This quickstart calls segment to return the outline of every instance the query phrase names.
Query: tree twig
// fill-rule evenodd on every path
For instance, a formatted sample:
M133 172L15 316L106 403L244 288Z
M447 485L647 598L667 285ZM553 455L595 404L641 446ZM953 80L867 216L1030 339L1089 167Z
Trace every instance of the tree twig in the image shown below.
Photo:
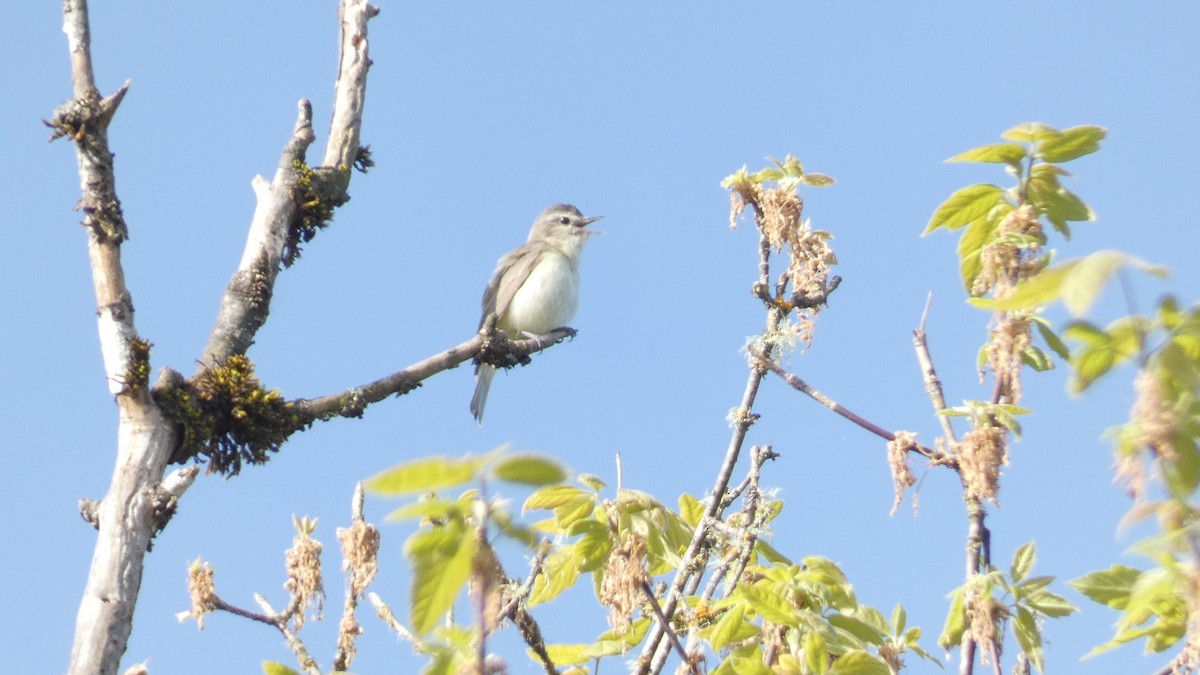
M719 519L725 503L725 495L749 428L758 420L752 409L765 372L760 365L751 365L741 401L734 415L731 437L703 516L683 556L662 608L663 615L671 618L683 596L695 591L706 564L708 554L706 545L708 523ZM665 663L669 650L658 650L665 630L656 622L651 628L638 661L637 672L641 675L651 672L659 672ZM769 282L769 265L770 247L768 237L760 226L759 261L760 277L754 288L766 287ZM780 308L772 305L768 310L764 335L771 335L777 330L784 314ZM774 347L768 344L766 357Z
M751 345L750 351L760 366L778 376L794 389L805 394L830 410L866 430L888 441L895 441L895 434L878 426L846 408L811 386L797 376L786 371L775 362L767 358ZM923 455L932 462L953 467L957 467L957 459L941 451L919 444L912 444L906 450Z
M928 347L925 327L932 301L932 292L927 297L927 302L920 321L919 327L913 331L913 344L917 359L921 369L924 386L936 413L946 409L947 407L942 384L938 376ZM941 414L936 414L950 448L954 447L957 442L957 438L949 417Z
M464 362L480 356L485 347L486 337L477 335L463 343L427 358L399 371L370 383L340 392L311 399L298 399L291 402L303 420L326 419L337 417L360 417L368 405L381 401L392 395L403 395L417 388L426 379L437 373L456 367ZM539 353L574 335L574 331L559 328L539 336L519 340L507 341L503 352L514 359L528 359L532 354Z
M690 673L698 673L696 666L688 654L675 632L670 626L667 617L664 613L647 581L643 579L640 583L640 587L657 620L656 625L660 626L671 644L688 668Z

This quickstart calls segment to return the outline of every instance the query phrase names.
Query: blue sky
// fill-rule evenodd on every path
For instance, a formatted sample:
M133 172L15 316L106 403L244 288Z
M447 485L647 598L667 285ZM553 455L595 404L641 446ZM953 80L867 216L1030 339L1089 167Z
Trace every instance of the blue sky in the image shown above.
M365 419L327 423L295 437L272 463L228 481L203 476L149 558L126 664L147 660L156 673L254 672L263 658L294 663L276 632L229 616L212 617L203 633L172 618L187 607L185 565L199 556L214 563L220 596L248 608L256 591L279 602L292 513L320 517L331 619L304 630L311 650L327 666L341 597L334 529L345 524L354 481L420 454L483 452L505 442L550 453L615 485L614 453L623 457L625 483L667 501L708 490L729 438L725 416L739 399L746 371L739 347L762 326L761 308L747 292L756 274L752 228L729 231L723 176L791 152L839 184L806 193L807 217L834 235L843 283L819 321L813 347L790 364L807 381L882 426L937 434L909 341L931 290L930 342L950 401L986 396L973 371L987 316L964 305L951 236L918 237L933 209L956 187L1006 178L998 168L943 164L948 156L994 140L1015 123L1100 124L1110 130L1101 152L1073 164L1069 186L1093 206L1099 221L1077 225L1071 242L1053 241L1062 258L1114 247L1174 269L1170 280L1133 279L1141 310L1169 289L1190 304L1200 296L1195 195L1200 7L1175 1L1141 12L1131 3L671 3L621 8L593 3L384 4L370 31L372 59L363 136L378 166L351 184L352 200L279 281L270 319L250 353L264 382L291 397L319 396L383 376L471 336L478 320L478 298L498 256L523 241L532 218L549 202L568 201L606 218L585 254L579 338L496 380L482 428L469 415L470 368L442 373L411 394L370 408ZM98 3L92 10L93 55L102 92L134 81L111 130L120 194L132 236L123 252L141 334L154 343L153 364L190 373L241 251L254 203L250 180L273 172L302 96L312 100L322 144L336 64L334 3ZM79 497L102 497L112 472L116 419L101 368L84 234L77 224L78 176L69 144L47 144L42 120L70 95L69 67L57 3L18 3L0 28L1 83L9 94L0 111L7 240L0 257L5 282L1 408L7 433L0 524L8 544L0 558L0 643L36 673L64 670L94 537L76 513ZM762 391L751 443L771 443L782 456L764 477L787 502L773 543L793 557L819 553L841 564L864 602L885 610L903 601L934 653L950 590L961 583L965 522L956 480L941 470L924 476L919 518L908 507L889 519L892 491L882 444L773 380ZM1115 529L1129 502L1111 482L1111 451L1099 435L1128 414L1128 376L1103 383L1082 400L1067 397L1063 369L1027 379L1025 404L1033 409L989 522L998 561L1031 538L1039 544L1038 573L1070 579L1117 562L1140 563L1123 552L1134 538ZM1135 646L1082 663L1078 658L1109 637L1115 615L1058 586L1083 612L1047 626L1047 664L1053 672L1145 672L1165 662ZM367 613L356 672L406 672L420 662ZM546 608L536 613L551 642L584 642L605 628L599 611ZM383 575L374 588L397 606L405 604L404 525L383 525ZM1127 310L1111 290L1093 314L1104 321ZM512 672L539 672L507 642ZM371 498L367 515L379 520L397 504ZM915 661L910 672L941 672Z

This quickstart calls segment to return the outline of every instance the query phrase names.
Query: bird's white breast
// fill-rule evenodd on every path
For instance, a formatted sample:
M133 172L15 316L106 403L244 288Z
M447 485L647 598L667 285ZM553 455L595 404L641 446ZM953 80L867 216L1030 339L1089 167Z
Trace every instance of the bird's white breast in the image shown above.
M541 334L568 324L577 310L579 297L579 276L577 266L560 252L552 248L543 253L541 258L524 283L516 292L504 315L498 322L498 326L511 337L519 337L522 332Z

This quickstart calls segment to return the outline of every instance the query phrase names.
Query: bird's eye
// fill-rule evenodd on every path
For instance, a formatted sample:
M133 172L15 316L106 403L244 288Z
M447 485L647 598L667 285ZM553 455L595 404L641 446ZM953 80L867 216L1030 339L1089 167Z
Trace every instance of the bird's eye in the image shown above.
M559 220L560 224L565 225L571 224L570 223L570 218L567 216L560 216Z

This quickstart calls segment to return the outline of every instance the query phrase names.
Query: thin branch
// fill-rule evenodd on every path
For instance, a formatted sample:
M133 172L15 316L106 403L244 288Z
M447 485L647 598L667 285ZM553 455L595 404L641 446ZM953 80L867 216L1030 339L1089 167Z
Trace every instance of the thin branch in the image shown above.
M341 392L312 399L298 399L292 402L301 417L309 419L327 419L335 417L360 417L367 406L383 400L392 395L403 395L417 388L426 379L440 372L456 367L466 361L481 356L485 349L485 336L478 335L463 343L414 364L402 370L370 383ZM539 336L513 341L505 341L504 352L512 358L526 362L531 355L543 351L575 334L572 330L560 328ZM499 349L494 345L488 345L492 349Z
M276 620L272 623L284 637L297 659L302 668L310 675L321 675L320 667L311 656L297 634L288 625L289 617L275 613L268 601L263 596L256 594L255 599L262 609L272 615Z
M300 205L294 196L301 178L307 149L315 140L312 124L312 107L306 99L298 103L298 114L293 131L282 152L273 182L258 176L253 182L257 203L242 258L222 297L217 319L196 369L219 366L231 355L245 353L267 317L276 279L280 270L284 249L290 230L299 217Z
M917 359L921 369L924 385L936 414L947 408L942 384L937 374L927 342L925 327L932 300L932 292L927 297L927 302L920 321L919 327L913 331L913 343ZM949 443L951 448L957 444L957 438L949 417L945 415L937 414L946 439Z
M368 598L376 610L378 616L387 625L402 639L418 647L420 643L418 638L399 622L394 613L391 609L375 592L368 594Z
M369 69L367 23L379 11L364 0L343 0L339 5L340 32L339 67L324 166L316 170L309 169L305 160L306 150L314 141L311 104L301 99L295 128L281 155L274 179L269 182L261 177L254 179L257 206L241 261L222 298L217 319L197 368L217 366L231 355L246 353L267 317L276 280L292 230L299 226L302 207L297 197L305 192L300 186L305 183L331 218L332 210L349 200L350 167L357 162L367 75Z
M766 357L752 346L750 350L760 367L770 371L785 381L790 387L807 395L828 409L870 432L888 441L895 441L895 435L851 411L809 385L802 379L786 371L775 362ZM957 460L952 456L920 444L913 444L906 449L924 456L934 463L957 467Z
M379 531L365 521L365 498L362 483L357 482L352 499L352 510L351 527L344 529L338 528L337 535L342 544L343 564L346 580L344 607L338 630L338 641L332 665L333 672L348 671L356 652L355 646L358 636L362 634L362 629L356 617L359 600L376 574L379 543Z
M671 617L684 596L695 591L707 562L708 551L705 545L708 535L708 523L719 519L724 507L726 492L748 431L757 419L752 409L765 372L758 364L750 367L742 399L734 415L731 437L704 514L685 552L667 595L663 609L664 616ZM658 650L665 631L658 622L651 627L638 661L637 673L660 672L665 663L669 650ZM760 277L753 288L765 288L769 283L769 262L770 250L769 239L760 226L759 263ZM768 309L764 335L770 335L777 331L784 314L776 305ZM768 344L766 356L774 346Z
M732 549L736 550L737 556L728 556L717 565L699 598L700 602L705 602L715 596L717 589L730 569L737 563L737 569L733 577L733 586L740 579L757 540L757 529L763 525L759 520L758 506L761 496L759 485L762 467L765 461L779 457L769 446L761 447L756 445L751 447L751 464L748 474L738 492L747 491L741 514L744 525L731 532L731 536L735 537L741 534L742 541ZM695 634L694 629L689 636L689 646Z
M496 619L498 623L506 619L512 619L523 601L530 595L537 578L542 572L545 561L553 548L548 540L542 540L537 553L531 563L531 570L524 583L514 592L498 614Z
M699 672L694 662L690 659L688 654L675 632L670 626L667 617L646 580L641 580L640 587L656 618L657 624L665 633L671 645L679 655L688 668L688 671L695 674Z

